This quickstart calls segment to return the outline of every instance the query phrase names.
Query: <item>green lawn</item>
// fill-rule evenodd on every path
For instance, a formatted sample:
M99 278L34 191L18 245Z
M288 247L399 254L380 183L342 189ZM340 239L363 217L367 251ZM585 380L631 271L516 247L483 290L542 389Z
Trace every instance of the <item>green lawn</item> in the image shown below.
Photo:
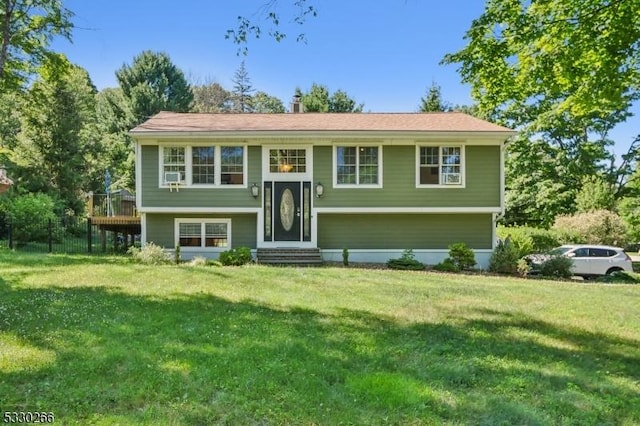
M120 257L24 255L0 250L0 411L54 412L57 423L64 424L450 424L600 424L625 425L640 424L640 286L513 279L499 277L335 268L293 269L256 266L233 268L135 265Z

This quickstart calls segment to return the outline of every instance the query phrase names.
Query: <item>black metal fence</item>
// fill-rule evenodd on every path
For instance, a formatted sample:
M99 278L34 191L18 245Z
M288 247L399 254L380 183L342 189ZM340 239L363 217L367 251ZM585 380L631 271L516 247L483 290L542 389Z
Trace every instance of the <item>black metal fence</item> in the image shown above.
M40 220L36 218L28 222L11 222L0 218L0 247L29 252L68 253L90 253L123 252L131 245L138 241L138 233L124 222L120 224L116 221L111 223L107 226L93 223L91 218L65 217L56 219ZM121 229L120 225L127 227Z

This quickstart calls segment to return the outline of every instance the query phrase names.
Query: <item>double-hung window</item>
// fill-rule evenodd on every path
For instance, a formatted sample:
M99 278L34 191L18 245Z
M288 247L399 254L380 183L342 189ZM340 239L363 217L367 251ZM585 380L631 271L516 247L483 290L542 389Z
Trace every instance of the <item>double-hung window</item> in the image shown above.
M162 170L162 178L164 183L173 182L184 182L186 178L186 166L185 147L164 147L162 154L163 165Z
M192 169L192 185L204 184L208 184L212 185L215 184L215 155L216 147L212 146L196 146L191 147Z
M381 147L377 146L336 146L334 149L334 162L335 166L334 181L336 187L346 186L380 187L382 182L382 162Z
M459 146L418 146L417 183L418 186L459 186L463 185L463 148Z
M231 237L231 219L175 219L176 233L176 242L180 247L188 250L199 249L225 249L230 247Z
M194 145L192 146L160 146L161 171L160 182L161 186L177 182L183 185L196 187L201 186L209 187L214 186L233 185L244 186L246 178L246 148L242 146L208 145Z
M220 158L221 170L221 184L226 185L242 185L244 182L244 148L240 146L228 147L223 147L220 148L221 154Z

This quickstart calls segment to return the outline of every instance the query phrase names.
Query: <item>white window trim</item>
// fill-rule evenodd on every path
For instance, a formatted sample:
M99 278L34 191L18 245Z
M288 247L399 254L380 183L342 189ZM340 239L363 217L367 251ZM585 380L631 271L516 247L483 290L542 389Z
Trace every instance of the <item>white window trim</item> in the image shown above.
M441 189L445 188L454 189L461 189L466 187L466 167L465 146L460 144L436 143L431 144L420 144L416 145L415 158L415 176L416 188L424 188ZM460 184L446 184L442 183L436 184L420 184L420 148L424 147L439 147L439 166L438 176L440 181L442 181L442 147L453 148L460 148Z
M179 227L180 223L197 223L201 224L201 233L203 244L204 244L205 223L223 223L227 224L227 239L228 243L227 247L207 247L203 245L199 247L192 247L180 246L181 250L191 252L199 251L214 252L220 252L228 250L232 247L232 222L230 218L174 218L174 242L177 247L179 245L180 237Z
M193 143L188 145L184 145L172 143L164 143L158 145L159 165L159 180L158 182L159 188L170 188L170 185L164 182L164 148L175 147L181 147L185 148L185 175L184 179L181 183L182 186L197 189L209 189L214 188L219 189L244 188L248 188L247 177L248 179L248 148L246 144L228 143ZM221 184L221 147L243 147L243 184ZM192 147L215 147L214 158L214 184L193 184L193 175L192 177L193 168Z
M312 180L313 170L313 148L308 145L263 145L262 150L262 175L263 181L293 181ZM306 150L306 173L290 173L272 172L270 170L270 149L291 149Z
M335 144L333 147L333 189L359 188L383 188L383 146L379 144L346 144ZM337 149L340 147L355 147L358 154L359 152L359 148L364 147L376 147L378 150L378 184L339 184L337 174L338 170L337 161ZM359 181L359 154L356 157L356 181Z

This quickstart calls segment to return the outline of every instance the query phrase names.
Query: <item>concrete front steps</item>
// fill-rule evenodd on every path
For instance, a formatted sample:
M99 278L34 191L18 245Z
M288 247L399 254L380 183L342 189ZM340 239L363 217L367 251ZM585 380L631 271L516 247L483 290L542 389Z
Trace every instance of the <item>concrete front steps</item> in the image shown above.
M257 260L258 264L277 265L306 266L320 266L323 262L320 249L316 248L257 248Z

